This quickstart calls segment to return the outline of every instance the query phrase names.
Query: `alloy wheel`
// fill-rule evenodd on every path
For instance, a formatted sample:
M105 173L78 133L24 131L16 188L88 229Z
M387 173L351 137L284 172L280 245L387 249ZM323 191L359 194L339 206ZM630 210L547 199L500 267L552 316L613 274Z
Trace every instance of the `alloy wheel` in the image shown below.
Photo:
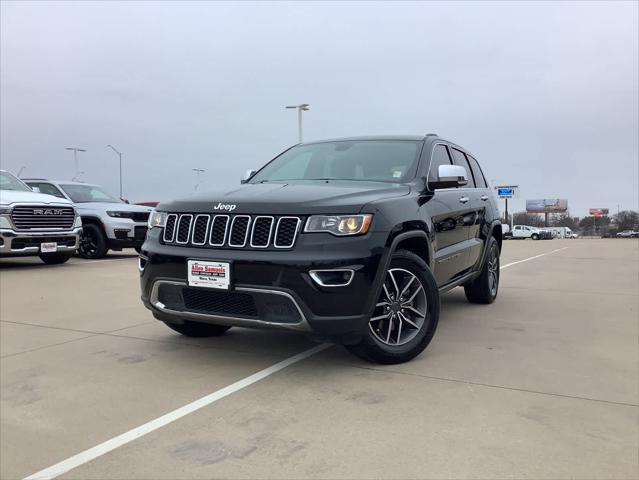
M369 328L376 339L385 345L394 346L404 345L413 339L423 327L428 313L428 302L425 290L418 277L408 270L400 268L389 269L386 275L381 293L373 315L369 322Z
M89 256L95 254L98 248L98 239L92 231L86 231L81 235L79 248L82 254Z
M499 276L499 251L497 246L493 245L491 249L488 261L488 277L489 289L492 296L496 295L498 286Z

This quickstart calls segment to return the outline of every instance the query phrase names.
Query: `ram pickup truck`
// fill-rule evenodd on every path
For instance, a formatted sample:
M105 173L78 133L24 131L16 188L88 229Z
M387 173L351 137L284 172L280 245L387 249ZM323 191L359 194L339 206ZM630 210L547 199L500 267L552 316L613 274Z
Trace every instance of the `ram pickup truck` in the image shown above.
M430 133L426 136L349 138L299 144L285 151L256 172L249 171L241 186L213 191L192 198L160 203L149 219L150 228L139 259L142 301L153 315L175 331L188 336L218 336L233 326L289 329L345 344L353 353L371 361L386 363L404 362L421 353L434 336L439 317L440 294L462 285L469 302L488 304L497 298L502 235L497 202L476 159L466 149Z
M148 206L134 205L128 204L112 196L99 186L81 182L65 181L57 181L42 179L25 179L26 183L44 193L73 201L82 219L83 231L78 252L81 257L88 259L97 259L102 258L111 250L119 251L125 248L135 248L138 252L146 236L148 217L153 208Z
M39 256L42 261L48 264L58 264L66 262L77 250L82 226L81 221L71 201L35 192L19 179L8 172L0 169L0 256Z

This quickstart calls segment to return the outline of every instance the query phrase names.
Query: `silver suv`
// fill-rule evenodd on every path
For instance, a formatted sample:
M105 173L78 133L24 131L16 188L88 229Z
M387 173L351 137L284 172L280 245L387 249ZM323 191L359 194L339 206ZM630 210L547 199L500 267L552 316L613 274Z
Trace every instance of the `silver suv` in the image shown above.
M128 204L112 196L99 186L81 182L65 181L57 181L42 179L24 179L25 183L43 193L70 200L74 203L76 208L82 219L83 231L78 252L81 257L89 259L95 259L104 257L109 249L119 251L125 248L135 248L138 252L145 239L149 214L154 209L150 207Z
M0 170L0 256L39 256L46 264L58 264L66 262L74 253L78 247L82 223L72 203L68 200L35 192L16 177L6 171Z

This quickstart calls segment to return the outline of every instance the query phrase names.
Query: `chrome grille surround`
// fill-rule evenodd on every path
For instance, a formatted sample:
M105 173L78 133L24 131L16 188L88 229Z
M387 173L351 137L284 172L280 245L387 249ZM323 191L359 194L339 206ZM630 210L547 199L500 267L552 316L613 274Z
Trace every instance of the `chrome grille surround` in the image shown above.
M231 221L230 232L228 242L228 246L233 247L243 247L246 245L249 233L250 233L251 219L251 215L235 215ZM247 221L244 234L244 238L242 243L233 243L233 237L235 233L234 228L235 224L238 219L242 219L247 218Z

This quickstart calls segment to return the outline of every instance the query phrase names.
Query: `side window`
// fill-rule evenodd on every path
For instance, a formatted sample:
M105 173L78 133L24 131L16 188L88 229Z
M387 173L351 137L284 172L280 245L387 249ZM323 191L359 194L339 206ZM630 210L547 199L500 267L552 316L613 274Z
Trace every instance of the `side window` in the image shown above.
M58 188L51 184L47 183L29 183L29 186L34 187L38 187L41 193L55 196L61 198L65 198Z
M475 183L473 173L468 162L464 153L456 149L452 149L453 163L456 165L463 166L467 172L468 178L468 184L465 186L468 188L475 188Z
M477 188L487 188L487 183L479 165L477 161L473 156L467 155L467 158L470 164L473 174Z
M438 180L438 167L441 165L452 165L448 149L445 145L439 144L434 147L432 154L432 158L429 172L428 177L428 181L433 182Z

